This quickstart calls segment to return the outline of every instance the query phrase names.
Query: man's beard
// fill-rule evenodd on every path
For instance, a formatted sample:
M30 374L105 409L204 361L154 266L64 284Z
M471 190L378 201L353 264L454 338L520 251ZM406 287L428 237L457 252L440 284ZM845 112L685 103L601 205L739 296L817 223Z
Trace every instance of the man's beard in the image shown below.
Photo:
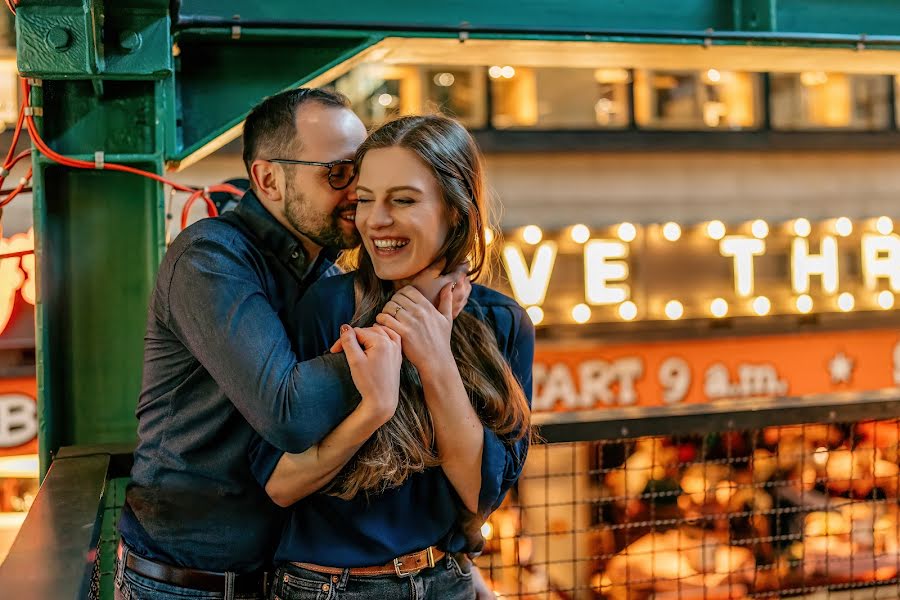
M315 213L303 195L288 180L286 190L284 216L294 229L308 238L319 246L341 249L354 248L360 244L360 237L358 232L355 228L349 233L341 227L339 213L347 209L346 205L340 205L330 214Z

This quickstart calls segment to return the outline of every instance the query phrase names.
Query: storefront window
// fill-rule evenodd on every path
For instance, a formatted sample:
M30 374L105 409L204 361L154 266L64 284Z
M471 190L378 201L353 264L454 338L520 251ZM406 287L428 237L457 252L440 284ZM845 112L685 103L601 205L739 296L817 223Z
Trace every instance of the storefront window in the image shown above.
M789 130L822 129L881 130L889 127L890 114L888 98L889 90L889 78L881 75L856 75L818 71L808 71L800 73L774 73L770 75L770 94L771 120L773 129Z
M488 72L491 81L493 106L492 123L497 128L586 129L627 127L630 120L628 89L631 73L625 69L546 68L528 68L496 65L489 67Z
M760 75L753 73L718 70L712 68L704 71L635 71L634 102L636 123L640 128L681 130L728 129L733 130L755 128L760 125Z
M350 98L354 110L368 126L374 126L399 115L440 112L456 118L470 128L482 128L485 124L485 98L484 69L480 68L401 65L365 64L356 68L334 81L333 87Z

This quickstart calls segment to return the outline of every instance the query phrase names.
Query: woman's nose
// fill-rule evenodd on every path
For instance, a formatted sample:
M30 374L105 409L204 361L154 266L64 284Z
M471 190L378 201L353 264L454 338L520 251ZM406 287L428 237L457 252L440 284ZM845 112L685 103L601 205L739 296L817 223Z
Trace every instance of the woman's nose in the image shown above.
M378 227L383 227L389 225L393 222L391 214L390 208L382 203L376 202L369 217L369 222L371 226Z

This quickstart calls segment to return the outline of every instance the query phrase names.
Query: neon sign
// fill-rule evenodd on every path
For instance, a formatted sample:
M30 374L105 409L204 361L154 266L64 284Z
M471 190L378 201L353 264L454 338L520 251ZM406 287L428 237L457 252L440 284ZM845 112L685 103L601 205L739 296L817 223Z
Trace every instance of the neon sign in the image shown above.
M21 293L22 298L29 304L34 305L36 301L35 272L35 257L33 253L22 256L9 257L0 259L0 335L6 329L12 315L17 293ZM32 227L27 232L14 235L8 238L0 238L0 254L28 251L34 249L34 233Z
M900 236L893 231L893 221L887 217L853 222L846 218L814 223L802 218L776 226L759 219L737 226L715 221L687 227L674 223L643 225L624 223L593 231L581 223L562 231L545 232L533 224L507 236L501 254L507 281L496 283L528 308L536 324L626 320L675 320L685 318L716 318L892 309L900 289Z

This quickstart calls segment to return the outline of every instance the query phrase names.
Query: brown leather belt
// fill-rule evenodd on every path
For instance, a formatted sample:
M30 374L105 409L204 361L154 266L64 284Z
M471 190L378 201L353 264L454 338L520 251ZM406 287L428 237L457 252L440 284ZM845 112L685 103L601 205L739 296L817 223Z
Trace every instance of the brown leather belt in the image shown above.
M138 575L152 579L157 581L191 589L212 592L224 592L226 587L226 573L208 571L174 566L154 561L135 554L129 550L125 566L129 570ZM264 589L266 573L260 571L253 573L236 575L234 579L234 589L236 594L266 594ZM117 551L117 556L121 560L123 553L123 545L120 541Z
M445 556L445 552L435 547L430 547L421 551L403 555L384 565L367 567L350 568L348 573L352 576L374 576L391 574L400 577L408 577L424 569L432 567ZM291 564L304 569L330 575L340 575L346 570L343 568L322 566L309 563L295 562Z

